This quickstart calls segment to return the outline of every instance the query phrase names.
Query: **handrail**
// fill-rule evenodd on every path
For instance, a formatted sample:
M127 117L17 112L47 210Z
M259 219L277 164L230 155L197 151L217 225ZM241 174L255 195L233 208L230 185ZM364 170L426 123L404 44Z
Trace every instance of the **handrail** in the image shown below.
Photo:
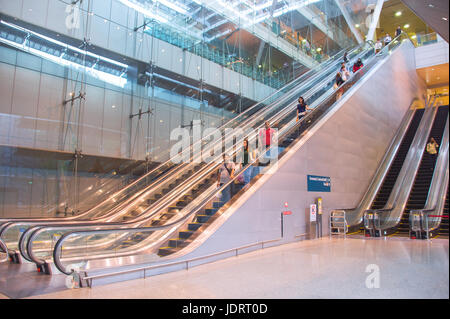
M148 220L149 216L145 216L131 222L123 223L109 223L108 225L98 224L93 224L89 225L85 224L81 224L72 226L64 225L52 225L52 227L41 227L35 230L30 229L25 233L21 237L19 244L22 255L25 259L38 263L42 262L38 259L36 259L33 253L33 243L39 234L45 231L59 227L72 228L70 229L81 228L87 226L91 227L102 226L109 228L115 226L119 226L126 227L126 225L135 225L139 222ZM215 170L215 167L209 169L210 166L206 166L203 171L210 169L199 178L197 176L194 182L189 180L178 187L165 196L165 201L156 208L153 206L147 208L146 211L151 211L151 216L153 216L166 206L174 199L172 198L166 198L170 194L179 194L180 192L180 188L187 184L191 185L200 181L212 171ZM317 85L310 90L305 96L310 96L322 88L322 85ZM285 110L283 110L272 117L269 121L277 121L276 117L280 118L284 117ZM33 231L29 237L26 246L23 240L27 233ZM321 82L328 83L330 79L326 78ZM202 172L197 172L192 178L193 178ZM217 158L222 157L219 154ZM229 149L233 149L232 145ZM217 167L219 164L215 164ZM184 193L184 190L180 193Z
M219 192L223 190L229 185L240 175L254 163L252 162L246 167L243 168L235 178L226 183L221 187L216 190L213 194L206 199L204 203L201 203L198 207L176 221L162 226L145 227L135 228L131 228L112 230L83 231L69 232L61 236L61 237L56 244L53 253L53 259L56 266L61 272L68 274L64 268L62 264L60 259L61 255L61 248L64 241L71 237L78 236L95 233L100 234L122 233L127 232L134 233L148 231L146 232L152 231L151 232L171 227L184 221L191 216L199 211L204 205L208 201ZM300 121L292 126L289 131L285 132L287 136L288 132L296 130L301 123L306 120L320 108L316 108L306 116ZM359 70L357 73L353 74L347 82L347 83L357 75L361 74ZM335 98L338 93L336 90L331 97Z
M189 262L196 261L220 255L234 251L236 252L236 256L238 256L238 251L244 249L259 245L262 245L261 249L264 249L264 244L265 244L282 240L279 238L265 241L262 241L233 248L210 254L192 258L190 259L150 266L131 269L109 273L84 277L82 279L88 281L88 287L92 287L92 280L102 278L119 275L131 273L140 271L144 271L144 279L145 277L145 271L170 266L181 264L186 264L186 270L190 269L188 268Z

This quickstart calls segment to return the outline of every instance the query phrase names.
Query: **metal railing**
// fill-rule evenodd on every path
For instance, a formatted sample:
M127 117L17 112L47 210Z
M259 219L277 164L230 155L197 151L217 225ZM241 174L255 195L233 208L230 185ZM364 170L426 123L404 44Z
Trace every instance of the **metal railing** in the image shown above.
M92 280L97 279L104 278L114 276L122 275L136 272L143 271L143 276L145 280L146 276L146 271L177 265L184 264L187 271L189 268L189 263L221 255L235 251L235 256L239 256L239 250L245 249L256 246L261 245L261 249L264 249L264 245L268 243L276 242L281 240L281 238L269 240L254 243L229 249L214 253L193 258L185 260L161 264L136 268L127 270L120 271L104 274L83 277L79 275L80 281L86 281L89 288L93 287L92 286ZM80 273L86 271L84 270L80 270Z

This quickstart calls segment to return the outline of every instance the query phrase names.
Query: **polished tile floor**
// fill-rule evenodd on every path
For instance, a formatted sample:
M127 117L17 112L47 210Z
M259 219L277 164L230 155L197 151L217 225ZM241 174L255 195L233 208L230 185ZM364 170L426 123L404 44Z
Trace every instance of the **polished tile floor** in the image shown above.
M35 296L30 298L449 298L449 241L436 239L430 242L391 237L386 239L324 238L317 240L303 241L257 251L185 270L142 279L89 288L76 289ZM378 273L378 282L375 277Z

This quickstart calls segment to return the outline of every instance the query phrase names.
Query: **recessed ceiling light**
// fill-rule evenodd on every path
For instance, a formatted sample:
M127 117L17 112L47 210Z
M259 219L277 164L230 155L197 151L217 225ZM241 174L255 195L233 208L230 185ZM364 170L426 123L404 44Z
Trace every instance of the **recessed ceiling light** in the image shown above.
M406 29L410 27L410 25L409 24L405 24L404 27Z
M358 24L356 24L355 27L358 28L361 26Z
M401 11L397 11L395 14L396 17L398 17L402 15L402 12Z
M113 110L115 108L117 107L114 105L112 105Z
M412 39L416 39L417 36L416 35L412 35L411 38Z
M434 8L434 5L432 4L428 4L429 7Z
M442 17L442 20L447 21L449 20L445 17Z

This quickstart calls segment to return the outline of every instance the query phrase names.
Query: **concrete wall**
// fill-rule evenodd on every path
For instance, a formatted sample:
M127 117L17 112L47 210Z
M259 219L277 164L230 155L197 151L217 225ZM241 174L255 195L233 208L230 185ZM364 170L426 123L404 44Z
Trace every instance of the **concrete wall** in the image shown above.
M358 89L349 98L345 96L336 104L337 111L307 140L296 145L300 149L283 157L275 174L264 176L226 212L211 226L210 235L203 233L197 239L198 243L207 240L191 253L182 258L188 258L236 247L251 243L280 237L280 213L283 209L284 202L288 202L292 215L285 217L285 241L294 241L294 235L309 233L309 205L320 195L323 199L324 214L323 219L323 233L328 235L328 220L331 209L355 207L366 190L384 153L393 137L402 118L415 97L421 97L425 92L425 84L416 74L415 67L414 48L410 43L406 43L374 70L373 74L360 80L353 89ZM307 174L331 177L331 193L307 192Z

